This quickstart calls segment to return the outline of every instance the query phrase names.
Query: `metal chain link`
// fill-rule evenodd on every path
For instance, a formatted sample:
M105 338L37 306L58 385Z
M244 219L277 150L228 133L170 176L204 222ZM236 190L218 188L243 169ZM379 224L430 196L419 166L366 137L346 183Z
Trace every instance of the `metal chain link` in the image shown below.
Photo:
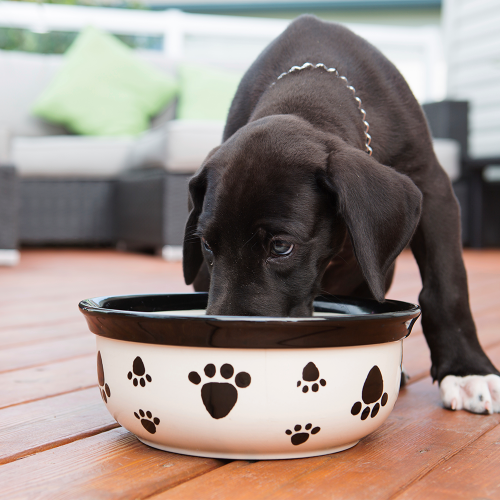
M356 89L350 84L345 76L341 76L335 68L329 68L322 63L314 64L307 62L300 66L294 66L287 71L278 76L276 81L271 84L271 87L275 85L277 81L294 72L310 68L319 68L323 69L329 73L332 73L346 84L347 88L352 91L354 99L357 103L358 108L362 116L363 123L365 127L365 140L366 152L371 156L373 151L370 146L371 140L371 135L368 133L369 129L369 124L366 120L366 111L362 107L362 102L360 98L356 96Z

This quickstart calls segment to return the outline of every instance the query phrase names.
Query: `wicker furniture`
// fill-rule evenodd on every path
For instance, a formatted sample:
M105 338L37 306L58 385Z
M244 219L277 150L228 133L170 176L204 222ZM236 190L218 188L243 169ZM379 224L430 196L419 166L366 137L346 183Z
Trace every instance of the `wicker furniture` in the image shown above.
M130 160L134 167L121 173L118 177L116 189L116 203L117 239L119 247L134 250L147 250L162 254L168 260L177 260L181 258L184 229L188 214L188 181L200 166L210 150L221 142L224 124L220 122L171 120L162 127L148 132L136 143Z
M77 245L81 244L92 245L110 245L115 243L115 180L109 180L77 178L72 179L64 178L24 178L20 184L21 203L19 235L22 245L45 245L56 244Z
M6 179L13 176L12 170L3 169L2 188L9 195L2 197L2 219L9 219L10 232L2 230L0 250L21 245L119 245L132 249L151 249L161 253L164 247L175 245L174 249L166 249L167 256L178 256L187 210L187 179L200 165L207 153L221 141L223 123L174 120L175 104L169 106L151 121L151 129L136 137L100 137L69 135L63 130L35 118L30 114L32 105L62 64L62 56L0 51L0 110L0 130L8 139L3 156L16 165L19 182L19 190L10 189ZM140 57L161 71L175 74L176 64L162 54L140 53ZM20 206L18 222L12 214L16 213Z
M465 101L444 100L439 102L430 103L423 106L433 137L451 139L455 140L460 146L459 170L456 176L452 179L455 192L461 208L462 220L462 239L465 245L476 248L485 247L500 246L500 225L497 217L500 212L500 185L498 181L488 182L485 178L485 170L492 165L500 165L500 157L471 158L469 154L468 140L469 136L469 104Z
M116 235L119 246L130 250L148 250L163 254L167 260L179 260L181 256L185 222L188 215L187 199L188 183L191 174L179 174L171 173L159 168L154 169L136 170L124 173L118 180L116 201L117 215Z
M18 235L19 183L16 170L13 166L0 164L0 265L14 265L19 261L18 242Z

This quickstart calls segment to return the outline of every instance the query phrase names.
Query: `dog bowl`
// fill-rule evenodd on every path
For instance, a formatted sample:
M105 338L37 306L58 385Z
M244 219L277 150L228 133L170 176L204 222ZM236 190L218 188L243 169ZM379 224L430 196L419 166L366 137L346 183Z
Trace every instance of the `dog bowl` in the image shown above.
M402 343L420 314L419 306L387 299L384 303L351 298L319 297L314 303L314 317L296 318L210 316L203 314L207 304L207 293L184 294L102 297L85 300L78 304L97 340L97 368L100 391L109 412L117 421L147 445L167 451L198 456L237 459L277 459L307 457L337 452L351 447L382 424L391 412L398 396L401 375Z

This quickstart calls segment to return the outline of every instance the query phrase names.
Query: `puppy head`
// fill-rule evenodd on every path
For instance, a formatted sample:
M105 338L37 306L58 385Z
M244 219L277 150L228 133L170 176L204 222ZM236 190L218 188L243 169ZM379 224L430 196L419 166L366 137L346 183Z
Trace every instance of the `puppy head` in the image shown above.
M290 316L309 316L312 312L312 301L320 291L321 279L330 260L340 251L346 237L350 236L360 265L375 297L383 301L385 273L393 261L408 242L418 221L421 194L409 179L381 165L364 153L348 146L344 142L321 133L299 118L287 116L272 116L255 121L242 128L222 145L211 153L198 173L190 182L190 203L192 207L186 227L183 264L186 283L192 284L204 259L211 274L208 314Z

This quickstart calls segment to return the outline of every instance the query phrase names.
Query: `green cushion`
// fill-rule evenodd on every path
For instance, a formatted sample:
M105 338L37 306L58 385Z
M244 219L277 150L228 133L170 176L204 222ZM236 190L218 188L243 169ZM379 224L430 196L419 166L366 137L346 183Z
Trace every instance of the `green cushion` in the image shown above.
M180 83L181 87L177 112L177 119L208 120L225 120L235 93L242 76L240 73L206 67L197 65L185 64L180 67Z
M62 124L75 133L87 135L128 135L139 134L149 128L149 120L170 102L178 93L178 86L174 78L151 67L136 56L131 49L113 36L92 28L86 28L79 35L67 52L62 67L34 105L33 114L54 123Z

